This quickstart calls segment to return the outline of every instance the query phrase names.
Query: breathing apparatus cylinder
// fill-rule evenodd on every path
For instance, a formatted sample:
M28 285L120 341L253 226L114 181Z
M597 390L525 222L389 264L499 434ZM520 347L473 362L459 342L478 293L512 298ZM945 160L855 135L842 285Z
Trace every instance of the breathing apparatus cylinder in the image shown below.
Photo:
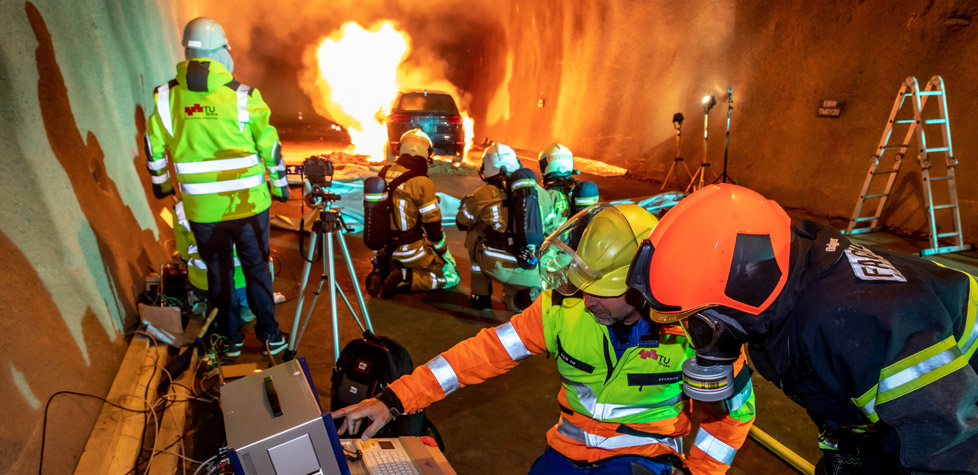
M696 352L696 357L685 361L682 369L684 382L683 387L684 393L692 399L706 402L721 401L734 395L737 391L733 364L740 356L742 346L745 341L745 332L736 321L719 313L712 309L708 309L693 315L680 322L690 344Z
M599 194L597 185L593 182L589 181L581 181L576 184L571 194L570 215L574 215L578 212L599 201Z
M373 251L383 249L389 240L389 193L387 184L383 178L376 176L364 179L364 226L363 239L366 246Z
M537 265L538 259L535 255L543 241L544 237L542 220L536 186L536 176L532 170L525 168L520 168L509 175L507 182L507 192L509 200L510 226L513 238L514 253L520 266L525 269L532 269Z

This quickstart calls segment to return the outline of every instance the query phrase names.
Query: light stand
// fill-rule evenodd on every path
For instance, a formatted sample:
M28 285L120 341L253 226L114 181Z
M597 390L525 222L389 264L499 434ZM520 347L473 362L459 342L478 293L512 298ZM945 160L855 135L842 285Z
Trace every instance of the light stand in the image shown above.
M723 172L720 180L724 183L737 181L728 175L727 171L728 155L731 121L731 117L733 106L732 87L727 87L728 99L728 110L726 128L725 148L724 155Z
M681 186L680 178L677 169L677 165L681 164L691 181L693 179L693 175L688 168L684 160L680 155L681 133L682 124L684 120L684 116L680 111L673 115L673 123L674 127L677 132L676 137L676 155L674 159L674 162L669 169L661 187L660 192L664 190L673 174L675 171L675 176L678 186Z
M340 352L336 297L338 291L362 331L374 332L344 238L345 233L350 231L345 224L338 210L330 207L331 202L340 199L339 195L331 193L324 193L319 215L314 224L303 269L302 277L288 350L285 355L285 361L291 360L296 354L302 336L308 324L324 283L329 278L330 309L333 335L334 361L338 360ZM338 286L334 269L333 242L334 238L338 240L364 321L361 322L346 296ZM317 239L320 243L323 266L323 272L318 286L314 293L314 297L299 331L300 319L305 297L305 292L316 249Z
M689 193L691 189L695 191L705 186L705 177L706 171L710 166L708 159L708 133L709 113L710 109L716 105L716 101L715 96L705 96L702 101L704 108L704 155L700 167L695 174L685 190L686 193ZM696 176L699 177L697 186L693 186L697 181ZM716 174L711 171L711 173L716 179Z

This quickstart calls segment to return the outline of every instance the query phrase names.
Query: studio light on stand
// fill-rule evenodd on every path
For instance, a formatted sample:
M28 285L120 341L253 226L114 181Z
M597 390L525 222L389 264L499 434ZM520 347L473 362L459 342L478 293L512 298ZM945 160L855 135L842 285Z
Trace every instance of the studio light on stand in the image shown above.
M700 166L684 192L689 193L691 189L695 191L705 186L705 177L706 171L710 166L708 159L708 135L709 111L717 104L715 96L709 95L703 97L702 102L704 110L704 154ZM711 171L711 173L716 179L716 174Z
M676 155L673 163L669 169L661 187L659 191L664 191L674 173L677 182L677 186L681 187L679 173L677 169L677 165L681 164L691 181L693 179L693 175L688 168L684 160L680 155L681 133L682 125L684 120L684 116L680 111L674 114L672 121L674 127L676 131Z
M723 171L720 180L724 183L737 181L728 175L727 171L728 155L730 134L731 122L731 116L733 108L732 87L727 87L728 101L728 110L726 126L726 132L724 156Z

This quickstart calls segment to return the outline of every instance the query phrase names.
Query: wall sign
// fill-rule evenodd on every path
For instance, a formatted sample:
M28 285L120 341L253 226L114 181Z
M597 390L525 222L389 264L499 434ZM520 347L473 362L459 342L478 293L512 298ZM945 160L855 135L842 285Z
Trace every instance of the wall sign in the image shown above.
M819 102L817 109L817 117L825 117L836 118L840 117L844 109L845 105L844 101L830 100L823 100Z

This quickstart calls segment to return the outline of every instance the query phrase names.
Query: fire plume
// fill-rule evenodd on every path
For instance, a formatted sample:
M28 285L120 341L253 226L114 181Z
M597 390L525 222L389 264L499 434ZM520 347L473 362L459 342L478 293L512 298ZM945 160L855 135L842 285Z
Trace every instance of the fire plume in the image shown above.
M381 161L386 158L384 148L388 138L384 120L400 89L437 89L446 91L453 95L462 115L465 129L466 153L472 142L474 123L466 110L456 87L450 83L434 68L406 65L405 61L412 53L411 39L407 33L400 29L391 20L384 20L366 28L355 22L348 22L321 40L314 50L314 61L307 60L307 71L304 76L303 87L312 99L317 111L346 127L350 135L354 153L366 155L370 161Z

